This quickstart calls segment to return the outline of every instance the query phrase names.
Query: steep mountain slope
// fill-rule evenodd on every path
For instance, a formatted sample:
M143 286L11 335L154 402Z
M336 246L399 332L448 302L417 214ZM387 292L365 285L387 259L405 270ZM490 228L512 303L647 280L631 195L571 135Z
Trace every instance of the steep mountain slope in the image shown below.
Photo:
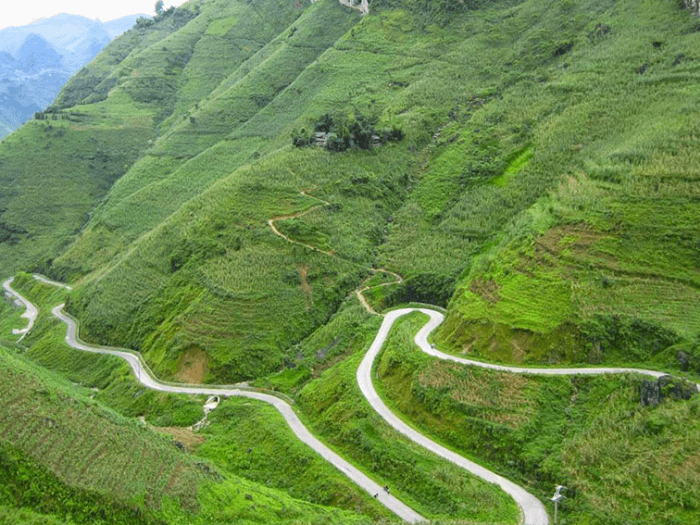
M700 331L696 314L700 298L697 189L698 166L694 112L699 100L691 86L696 67L689 47L696 22L682 11L669 11L667 3L659 2L641 12L622 4L582 31L557 34L571 49L566 55L566 73L551 77L544 88L505 103L543 108L537 102L565 91L566 103L554 108L547 127L538 126L532 144L532 159L522 163L522 153L497 167L488 194L463 197L454 209L462 213L485 206L491 210L480 217L495 218L494 207L503 209L501 217L513 216L507 210L545 174L556 175L546 195L532 195L533 205L509 224L496 246L467 265L450 307L450 317L441 337L458 349L505 361L554 362L642 362L655 358L678 367L678 344L691 353L697 353L694 341ZM581 12L574 9L567 14L577 21ZM496 196L503 204L487 203ZM639 40L639 28L644 28L644 39Z
M362 462L387 461L396 480L406 478L410 462L383 447L354 395L351 373L371 322L352 294L367 277L375 284L396 280L374 270L385 267L405 280L366 293L376 310L415 300L447 306L447 320L435 338L440 347L494 361L531 363L629 363L676 370L695 377L700 371L698 149L699 21L676 0L630 0L441 2L422 0L375 0L366 16L335 1L221 0L190 3L152 22L143 22L113 43L65 86L47 120L34 120L0 144L0 236L0 272L36 268L76 285L67 307L83 322L85 338L140 349L159 377L184 377L194 361L206 383L251 380L298 395L305 413L328 439ZM312 131L329 132L332 145L356 142L367 125L379 136L396 138L371 149L300 147ZM554 475L513 451L513 464L500 464L536 486L542 498ZM568 470L573 483L595 483L596 495L618 482L592 470L582 477ZM552 441L576 450L599 421L575 422L571 441ZM599 405L576 405L577 384L563 383L551 387L571 399L568 408L595 413ZM488 450L460 439L457 426L439 431L472 454L488 459ZM583 522L604 523L603 510L592 504L580 513ZM544 459L533 431L515 444ZM669 435L691 421L693 408L667 411L680 422ZM651 413L628 432L655 432ZM635 386L622 382L625 409L631 410ZM659 520L685 516L663 503ZM414 383L424 368L395 372ZM395 376L384 370L389 387L399 389ZM595 396L610 385L592 385ZM436 408L426 402L421 418ZM407 404L404 390L394 399Z
M123 342L148 352L154 364L173 374L182 352L203 348L212 360L214 377L237 379L279 367L282 353L331 314L338 302L374 264L388 266L409 278L403 288L389 292L388 304L407 298L446 301L460 281L441 340L462 349L495 352L499 359L600 360L606 355L601 331L618 315L636 331L662 330L663 346L694 338L697 328L686 320L689 305L696 304L695 226L688 188L693 175L668 173L667 152L673 150L678 165L693 166L686 114L693 100L670 112L694 80L693 20L687 12L661 1L644 11L597 2L548 6L533 2L493 2L449 20L447 14L419 3L382 7L368 17L329 1L296 7L285 2L191 4L118 40L64 89L56 106L81 114L79 128L96 119L106 134L113 126L105 116L121 113L118 135L132 133L132 154L102 146L94 148L85 175L95 185L90 166L103 164L101 190L71 193L67 199L80 203L71 220L73 232L109 184L127 170L97 209L79 238L51 267L55 275L72 280L84 275L86 284L73 305L94 337ZM326 111L344 107L379 118L379 125L403 127L405 140L370 153L288 150L287 132ZM280 243L266 226L266 219L304 209L318 202L298 194L306 188L334 205L315 209L292 225L341 256L334 259ZM22 215L12 198L2 218L13 257L30 245L32 219L7 220ZM675 299L653 307L643 297L661 294ZM637 218L653 215L654 232ZM45 124L34 122L24 132L36 134ZM265 313L276 311L279 319L271 325ZM631 111L650 98L644 112ZM634 263L644 245L644 263ZM348 229L351 217L362 226Z

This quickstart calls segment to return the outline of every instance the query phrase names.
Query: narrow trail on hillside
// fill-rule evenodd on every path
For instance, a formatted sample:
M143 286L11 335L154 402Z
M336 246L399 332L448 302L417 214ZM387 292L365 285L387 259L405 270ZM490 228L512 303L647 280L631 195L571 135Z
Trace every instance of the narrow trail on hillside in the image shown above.
M334 252L323 250L315 246L292 239L280 231L276 225L276 221L296 219L323 207L330 205L328 201L310 195L306 192L313 190L315 188L310 188L306 190L301 190L300 193L303 196L320 202L320 204L311 207L303 211L292 214L277 216L270 218L267 222L273 233L288 242L294 244L302 246L317 252L322 253L330 257L338 257Z
M277 227L276 222L285 220L296 219L317 210L330 205L330 202L311 195L307 192L314 190L314 187L300 191L300 195L317 201L321 203L302 211L292 214L277 216L270 218L267 222L273 233L277 236L290 243L295 244L347 263L366 268L366 266L343 258L333 251L327 251L319 248L311 244L302 242L291 238L280 231ZM379 316L381 315L371 306L364 295L364 292L374 288L396 285L403 283L403 278L397 273L381 268L378 269L373 267L368 269L372 274L361 282L354 292L359 301L368 313ZM377 273L384 273L393 277L394 281L366 287L366 283Z
M366 310L371 314L381 316L382 314L378 313L369 303L364 295L365 292L371 289L376 288L396 285L402 283L403 279L399 274L383 269L376 269L372 268L372 275L363 280L355 291L355 295ZM388 282L370 286L364 286L376 273L385 273L394 277L394 282Z

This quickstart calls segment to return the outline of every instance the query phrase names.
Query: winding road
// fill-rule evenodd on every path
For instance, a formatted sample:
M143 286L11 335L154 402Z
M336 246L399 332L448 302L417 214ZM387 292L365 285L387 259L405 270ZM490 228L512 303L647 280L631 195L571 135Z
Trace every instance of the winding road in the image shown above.
M660 371L616 367L584 368L530 368L506 366L470 360L438 351L428 341L428 335L444 321L444 314L428 308L404 308L391 311L386 314L380 328L357 371L357 379L361 392L373 408L389 425L412 441L486 481L497 485L514 499L521 510L523 525L549 525L549 519L546 509L542 502L517 484L461 456L428 438L407 424L391 411L381 399L373 385L372 376L373 365L380 353L394 323L401 317L414 312L420 312L428 316L429 320L415 335L414 341L421 350L436 358L487 369L520 374L555 375L583 375L632 373L646 375L656 378L666 374ZM246 397L271 404L280 412L295 435L354 482L405 521L412 523L422 522L426 519L392 495L386 493L379 484L361 472L312 435L300 420L289 403L277 396L258 391L247 390L239 385L223 386L192 386L158 381L139 353L122 349L89 345L79 340L76 321L63 312L63 303L52 310L52 314L67 325L65 340L70 347L83 351L120 357L128 362L139 382L150 389L172 393ZM27 308L22 317L29 318L29 326L13 333L26 335L31 328L38 314L38 308L11 287L12 281L11 277L3 283L4 289ZM67 286L36 276L38 280L57 286ZM358 287L357 294L363 304L361 292L367 289ZM380 286L394 283L384 283Z
M419 343L418 336L424 333L426 335L441 323L444 317L441 313L428 309L406 308L388 312L376 336L357 370L357 381L364 396L376 412L395 429L412 441L486 481L496 484L514 499L522 511L523 523L527 525L547 525L549 521L547 511L541 502L522 487L434 442L408 425L389 409L379 396L372 382L372 371L373 365L383 346L393 325L400 317L416 311L429 315L431 319L416 335L415 341L424 352L429 345L423 337Z
M226 397L232 396L249 398L270 404L278 410L296 436L359 486L370 494L377 495L377 500L402 519L410 523L425 521L425 518L393 496L384 492L379 484L371 479L333 451L314 436L303 424L289 403L278 397L260 392L249 391L233 385L217 387L180 385L164 383L153 376L140 354L114 348L100 347L86 344L80 341L77 334L77 323L62 311L65 305L61 304L52 310L52 314L65 323L67 327L65 339L66 343L73 348L88 352L117 356L127 361L140 383L151 389L169 393L215 395Z
M140 354L127 350L86 344L79 340L77 322L63 312L64 303L52 309L52 314L67 325L65 342L74 349L92 353L116 356L126 361L130 366L139 382L149 389L170 393L245 397L270 404L278 410L296 436L369 494L376 495L376 499L388 509L405 521L412 523L427 521L424 517L406 505L394 496L385 492L380 484L371 479L332 450L314 436L303 424L289 403L280 397L266 393L245 389L237 385L223 386L194 386L161 382L154 376ZM26 334L31 329L39 311L32 303L11 287L13 279L9 278L3 284L4 289L14 298L25 306L26 310L22 317L31 317L31 325L17 333ZM35 277L44 283L65 286L61 284Z
M513 498L521 509L524 525L546 525L548 521L548 514L542 502L518 485L436 443L408 425L389 409L379 396L372 382L372 369L393 325L400 317L418 311L430 317L429 321L418 331L414 338L414 342L423 352L436 358L471 366L504 372L535 375L593 375L635 373L657 378L667 374L658 371L641 369L613 367L587 368L528 368L507 366L481 362L462 358L441 352L428 342L428 335L444 321L444 315L440 312L426 308L405 308L390 311L384 316L384 320L375 338L357 370L357 381L364 396L375 410L396 430L418 444L477 476L489 482L496 484Z

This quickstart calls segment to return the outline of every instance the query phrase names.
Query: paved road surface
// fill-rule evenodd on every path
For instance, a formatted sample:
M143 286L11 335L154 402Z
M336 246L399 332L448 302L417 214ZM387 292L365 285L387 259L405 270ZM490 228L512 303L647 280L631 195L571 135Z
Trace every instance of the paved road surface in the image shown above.
M588 375L621 374L630 373L650 376L656 378L667 375L666 372L644 369L620 367L608 367L550 368L532 368L508 366L483 362L462 358L441 352L430 345L427 340L430 333L444 321L444 315L431 309L406 309L403 314L418 310L425 314L430 316L430 320L416 335L414 339L416 343L423 351L432 356L441 359L492 370L519 374L540 375ZM697 385L700 390L700 384Z
M17 335L22 334L22 335L18 341L21 341L32 328L38 316L38 309L33 304L18 293L11 287L14 277L12 277L3 282L3 288L13 297L24 305L25 311L20 317L28 319L28 325L23 329L13 329L13 334Z
M247 397L271 404L281 413L296 436L319 454L359 486L372 495L378 494L377 500L405 521L412 523L425 521L425 518L393 496L385 493L380 485L369 478L313 436L300 420L290 405L280 398L267 394L242 390L234 387L216 387L173 385L162 383L150 375L140 355L121 350L92 346L78 340L76 322L63 313L63 305L59 305L52 310L53 315L67 324L66 343L73 348L88 352L112 355L122 358L128 362L138 379L145 386L154 390L173 393Z
M549 521L548 515L544 506L538 499L516 484L434 442L405 423L390 410L381 400L372 383L372 366L382 347L393 324L399 317L418 310L431 316L431 322L418 333L428 333L442 322L442 314L433 310L409 308L391 311L387 313L381 326L370 348L363 359L357 372L357 380L363 394L375 410L395 429L416 443L462 468L487 481L498 485L516 501L522 511L525 525L548 525Z
M500 476L464 458L427 438L402 421L380 399L372 383L372 366L382 347L394 322L400 317L416 311L429 315L430 320L419 330L414 339L419 348L426 353L437 358L471 366L512 373L536 375L590 375L632 373L646 375L656 378L667 374L658 371L641 369L617 367L583 368L527 368L500 365L471 360L443 353L435 349L427 340L430 333L444 321L444 314L431 309L421 308L407 308L391 311L387 313L377 335L359 367L357 373L358 383L364 395L373 407L390 425L413 441L487 481L498 484L502 489L513 497L522 510L525 525L547 525L549 521L546 510L542 503L523 488Z

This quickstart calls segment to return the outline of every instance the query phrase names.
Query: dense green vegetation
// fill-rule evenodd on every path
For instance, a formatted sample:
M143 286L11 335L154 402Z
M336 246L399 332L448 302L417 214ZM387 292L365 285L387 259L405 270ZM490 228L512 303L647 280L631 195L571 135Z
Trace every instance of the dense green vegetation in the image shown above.
M334 341L337 345L334 351L346 354L347 358L329 367L336 359L324 356L313 374L319 378L308 383L297 395L299 406L304 412L312 429L345 454L356 464L363 465L371 472L380 473L382 483L388 483L393 493L423 514L437 520L461 519L482 522L516 523L519 518L518 511L513 502L494 486L470 476L457 467L429 454L397 433L376 414L362 396L356 382L355 373L363 352L374 338L381 319L374 318L353 331L353 336L345 341ZM353 326L360 310L357 306L350 306L352 310L344 312L329 325L334 331L325 330L315 336L319 339L306 342L316 346L332 333L345 332L343 324Z
M155 370L166 376L176 376L185 353L206 353L209 381L233 381L280 370L285 352L324 323L373 266L393 269L407 278L401 288L373 290L378 306L417 300L451 306L439 341L455 349L505 361L642 362L644 358L593 334L619 316L623 325L670 333L674 344L690 345L700 329L688 314L697 302L696 223L693 188L692 87L694 83L694 20L671 0L658 0L639 10L634 2L561 2L552 7L537 1L468 3L378 2L366 18L329 0L299 7L273 0L262 2L190 3L150 25L142 24L114 43L66 87L56 103L57 120L33 121L0 146L0 157L36 174L36 163L69 169L72 187L60 176L44 177L40 187L26 179L5 197L3 270L40 266L55 277L82 282L68 307L84 321L86 336L141 349ZM404 140L367 151L348 150L342 155L290 147L289 134L303 127L335 132L341 142L365 130L402 129ZM50 151L63 154L83 130L94 144L101 130L123 143L119 150L104 139L87 158L86 180ZM279 227L288 234L339 256L335 259L280 241L268 228L265 220L314 207L312 211ZM61 134L61 146L47 150L37 134ZM47 220L60 200L66 211L58 224ZM29 163L17 140L34 147ZM327 207L299 193L309 188ZM127 133L133 133L132 154L123 145Z
M304 523L367 523L362 517L346 512L311 505L222 470L210 463L186 454L171 439L156 434L134 419L127 419L101 405L90 390L74 386L0 346L0 386L2 431L0 435L0 514L19 520L12 523L120 524L203 523L298 523L302 517Z
M378 521L395 518L389 511L365 495L331 465L310 450L294 436L279 413L271 406L253 403L246 399L232 398L223 403L210 417L211 424L201 433L207 440L197 448L197 454L213 461L230 471L268 486L283 489L294 497L320 504L360 511Z
M433 457L424 458L421 448L402 440L363 403L354 381L357 358L376 331L377 321L354 301L349 301L329 323L295 348L295 366L265 379L259 385L299 395L302 417L308 416L307 425L379 482L390 484L394 493L431 518L447 520L451 518L473 519L476 515L481 522L514 523L518 514L513 503L498 490L469 476ZM375 519L392 519L392 515L294 437L274 408L244 399L228 399L210 415L211 424L197 434L185 433L193 442L190 452L215 464L218 468L269 486L285 490L293 497L307 501L361 512ZM155 427L185 427L199 420L204 399L198 396L168 395L147 390L137 383L127 365L117 358L80 353L61 343L64 325L49 315L49 306L64 299L67 292L42 284L25 274L19 274L13 285L40 307L41 313L28 339L27 357L91 389L90 396L96 402L104 403L128 416L140 416ZM348 413L326 412L328 391L340 386L346 393L341 397ZM374 428L382 431L356 448L360 436L355 415L363 420L361 428ZM478 502L490 502L482 509ZM336 426L343 420L348 426Z
M379 383L387 400L419 428L459 452L480 460L506 476L527 485L542 499L550 497L554 486L560 484L569 488L559 510L567 523L647 524L695 522L700 515L700 493L696 482L696 463L700 446L700 431L696 422L700 401L698 395L689 401L665 400L656 407L643 407L640 402L640 378L633 376L592 377L536 377L499 373L437 361L418 351L412 337L427 318L415 316L404 321L393 331L377 368Z
M246 380L293 395L311 428L370 474L379 471L406 501L429 516L513 522L516 518L508 501L398 439L361 401L353 372L377 325L351 295L358 287L395 282L381 267L403 276L401 284L371 288L364 295L379 310L414 301L447 307L447 319L434 338L441 347L487 360L544 365L559 363L623 363L678 371L694 378L700 373L700 244L698 96L698 21L677 0L481 1L375 0L367 17L332 0L311 3L280 0L190 2L128 32L73 78L51 108L0 144L0 274L37 269L76 286L68 296L20 276L17 284L43 307L36 331L14 346L18 314L3 304L2 341L72 380L99 389L95 398L127 416L143 416L155 426L186 426L198 419L201 400L143 391L119 360L79 354L61 346L61 326L46 315L54 301L66 300L88 340L140 350L159 378L223 384ZM526 484L544 498L555 482L577 489L565 510L583 524L633 516L633 502L648 501L648 521L674 522L695 518L692 465L672 459L696 453L691 419L696 401L638 408L635 378L561 379L513 378L435 364L404 349L392 349L379 368L386 394L405 416L446 443ZM316 486L301 471L312 459L296 449L275 474L261 457L241 453L256 437L252 426L215 418L201 453L224 467L312 502L351 507L358 501L337 475ZM263 446L278 455L289 444L268 410L230 401L220 413L273 428ZM347 147L384 130L401 130L403 137L370 149ZM315 130L335 134L334 148L301 147ZM625 465L639 465L639 478L622 481ZM362 511L376 519L385 512L364 501ZM664 488L649 480L653 472L664 472ZM267 223L274 218L279 231L297 243L279 238ZM462 504L466 495L495 505ZM659 452L658 461L644 458L644 447ZM473 399L466 392L476 385L486 390Z

